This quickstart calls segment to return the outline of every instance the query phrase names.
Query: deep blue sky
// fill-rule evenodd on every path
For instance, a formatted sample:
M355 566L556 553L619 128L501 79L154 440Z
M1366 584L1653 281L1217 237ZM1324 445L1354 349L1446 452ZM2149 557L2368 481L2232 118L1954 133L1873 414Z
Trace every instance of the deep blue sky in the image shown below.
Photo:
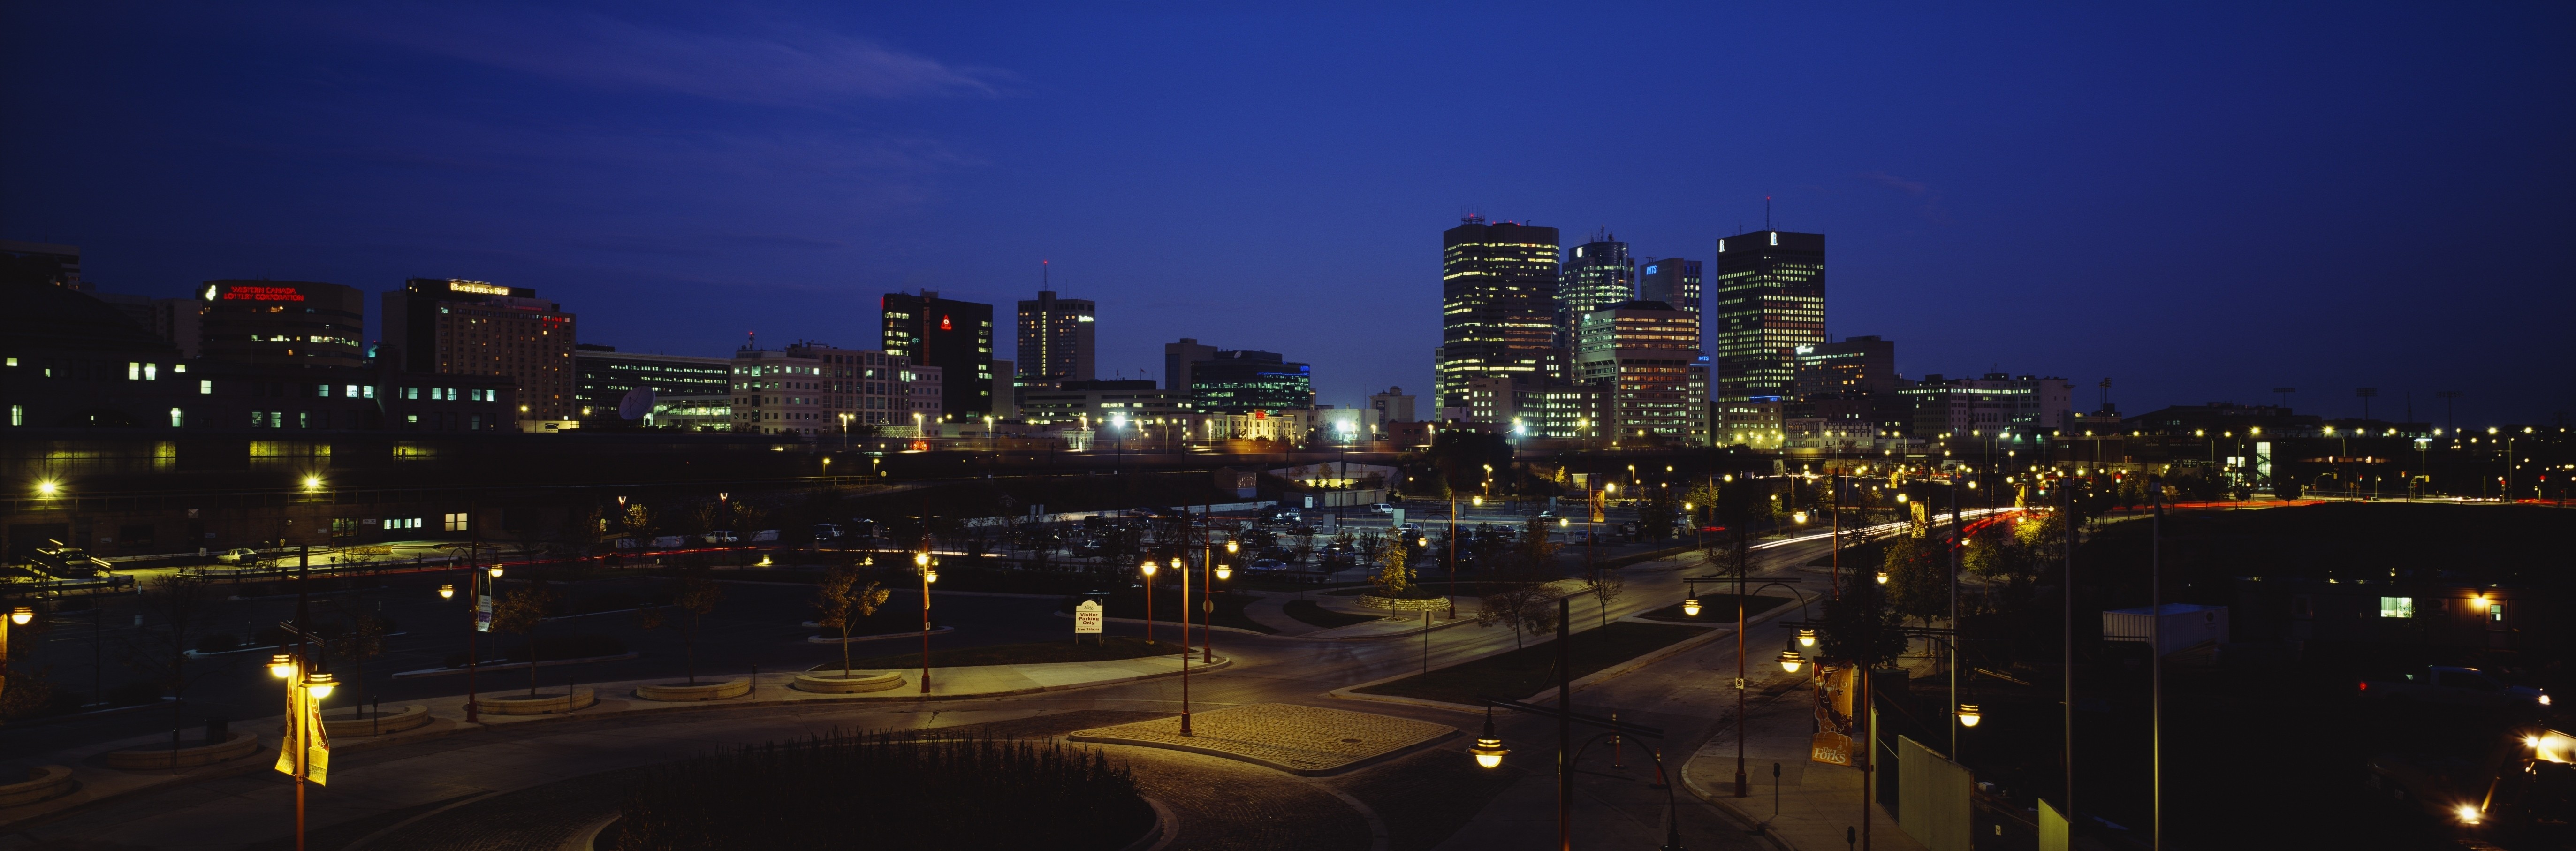
M1321 402L1348 405L1392 383L1426 394L1437 333L1439 233L1465 212L1563 227L1569 242L1606 225L1644 256L1710 257L1716 237L1761 224L1766 193L1778 227L1829 234L1831 332L1897 339L1902 373L2038 372L2077 379L2084 408L2106 375L2124 411L2215 400L2264 401L2281 385L2299 409L2358 415L2352 387L2383 388L2372 413L2438 418L2435 390L2462 390L2461 422L2543 419L2576 408L2569 235L2576 230L2576 15L2565 5L1990 7L1972 16L1920 14L1917 7L1267 4L1228 14L1182 3L1100 12L1079 4L778 5L255 5L14 3L7 6L0 74L11 120L0 138L0 236L80 244L101 290L178 296L204 278L269 276L390 289L407 276L453 276L530 286L581 315L583 340L636 349L723 355L747 332L872 347L878 294L918 286L1011 309L1051 259L1059 292L1101 302L1101 375L1159 376L1161 343L1182 336L1314 362Z

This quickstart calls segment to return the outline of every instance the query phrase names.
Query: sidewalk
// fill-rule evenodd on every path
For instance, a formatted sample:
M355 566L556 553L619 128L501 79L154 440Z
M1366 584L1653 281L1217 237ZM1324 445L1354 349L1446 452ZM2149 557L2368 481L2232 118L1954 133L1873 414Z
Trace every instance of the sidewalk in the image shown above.
M1745 718L1744 761L1750 797L1733 798L1733 780L1736 767L1736 726L1725 722L1679 770L1684 788L1697 797L1728 810L1748 823L1767 825L1766 835L1777 845L1795 851L1828 851L1846 848L1846 830L1859 826L1861 772L1855 768L1810 761L1814 691L1801 675L1778 674L1760 683L1764 689L1786 685L1786 690L1749 705ZM1871 848L1916 851L1925 847L1904 834L1883 806L1872 804ZM1771 770L1776 763L1781 773L1775 784Z
M335 752L355 752L461 732L526 724L638 714L717 710L732 707L824 703L892 703L968 699L1062 690L1177 676L1182 663L1176 655L1107 661L933 668L929 694L919 692L917 668L904 671L905 685L887 691L852 694L817 694L790 689L797 671L761 672L748 695L728 699L688 702L645 701L634 696L636 686L672 682L670 678L577 684L598 696L595 705L569 713L515 716L481 713L476 724L463 722L465 697L460 694L404 704L426 706L432 719L425 727L377 736L338 736L330 744ZM173 770L119 770L104 766L106 752L168 744L168 734L160 733L66 749L23 760L28 765L62 765L72 768L78 790L64 797L0 809L0 834L20 825L113 798L207 779L269 769L274 760L280 716L240 721L233 729L250 732L261 743L247 755L209 765ZM527 679L506 672L484 678L484 696L524 691ZM1190 663L1193 673L1229 668L1234 660L1220 655L1213 664ZM724 682L741 676L700 677L702 682ZM561 693L561 680L539 686Z

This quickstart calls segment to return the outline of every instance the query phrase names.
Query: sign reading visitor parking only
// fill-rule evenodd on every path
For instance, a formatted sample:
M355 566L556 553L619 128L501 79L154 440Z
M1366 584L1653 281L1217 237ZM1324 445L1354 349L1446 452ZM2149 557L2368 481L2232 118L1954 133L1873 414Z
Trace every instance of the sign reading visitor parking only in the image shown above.
M1079 634L1098 634L1103 632L1104 608L1098 601L1086 600L1076 605L1074 612L1074 633Z

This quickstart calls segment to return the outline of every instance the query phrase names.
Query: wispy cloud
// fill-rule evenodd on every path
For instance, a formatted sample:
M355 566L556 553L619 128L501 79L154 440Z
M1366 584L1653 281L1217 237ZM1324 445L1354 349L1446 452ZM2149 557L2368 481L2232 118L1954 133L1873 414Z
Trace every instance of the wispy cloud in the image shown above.
M1927 221L1937 224L1952 224L1957 220L1943 208L1941 194L1926 183L1889 174L1883 171L1861 172L1857 177L1921 201L1920 211Z
M1011 76L1002 70L948 63L862 38L803 26L744 32L694 31L582 13L527 11L514 14L385 16L352 23L351 28L372 38L455 59L585 85L622 89L664 91L716 100L777 106L830 107L858 100L999 95Z

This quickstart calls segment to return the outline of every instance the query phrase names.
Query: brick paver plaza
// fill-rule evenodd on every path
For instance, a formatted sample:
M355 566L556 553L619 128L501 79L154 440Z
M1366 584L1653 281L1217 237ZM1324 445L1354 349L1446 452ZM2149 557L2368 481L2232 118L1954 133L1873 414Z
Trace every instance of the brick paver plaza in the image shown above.
M1320 776L1353 768L1458 734L1455 727L1389 716L1291 704L1258 703L1191 714L1193 735L1181 735L1177 716L1077 731L1068 736L1074 741L1167 748L1247 761L1295 774Z

